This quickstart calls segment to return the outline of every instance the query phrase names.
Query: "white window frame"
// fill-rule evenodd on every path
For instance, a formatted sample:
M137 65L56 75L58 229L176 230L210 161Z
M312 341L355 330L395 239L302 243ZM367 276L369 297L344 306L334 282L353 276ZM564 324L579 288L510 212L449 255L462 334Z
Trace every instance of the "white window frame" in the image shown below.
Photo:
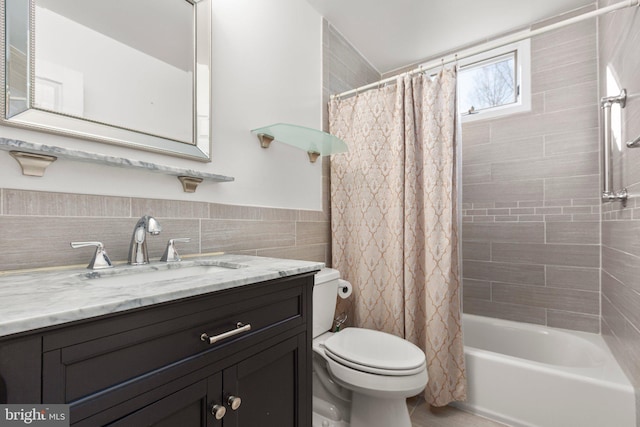
M460 60L458 64L459 69L503 55L514 52L516 57L515 66L517 93L516 102L495 107L478 110L473 115L466 112L460 111L462 122L470 122L501 117L503 116L531 111L531 54L530 39L525 39L505 46L494 49L466 58Z
M516 83L518 90L516 102L495 107L478 110L475 114L470 114L460 111L461 119L463 123L497 118L513 114L527 112L531 111L531 103L532 99L531 88L531 47L530 38L526 39L493 49L471 56L459 60L457 65L459 69L480 62L486 61L496 57L516 51L515 71L516 73ZM440 67L428 69L427 73L431 74L435 74L439 71Z

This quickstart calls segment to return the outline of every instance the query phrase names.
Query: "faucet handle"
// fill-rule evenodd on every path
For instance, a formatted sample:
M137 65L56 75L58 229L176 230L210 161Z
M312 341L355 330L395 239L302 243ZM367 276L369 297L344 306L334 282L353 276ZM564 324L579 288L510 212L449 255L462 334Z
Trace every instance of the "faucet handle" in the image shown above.
M108 256L103 244L100 242L95 241L91 242L71 242L70 244L73 249L78 248L90 246L95 246L96 250L93 257L90 262L87 268L95 270L109 268L113 267L112 263Z
M173 262L182 261L177 251L175 246L175 242L190 242L191 238L177 238L173 239L169 239L164 253L160 259L160 261L169 262Z

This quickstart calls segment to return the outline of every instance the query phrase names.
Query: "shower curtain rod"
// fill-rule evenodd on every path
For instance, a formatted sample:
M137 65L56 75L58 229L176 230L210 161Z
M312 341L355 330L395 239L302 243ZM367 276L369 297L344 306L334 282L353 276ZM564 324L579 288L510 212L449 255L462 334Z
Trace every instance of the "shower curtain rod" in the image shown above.
M410 71L402 73L383 79L379 81L337 94L331 95L331 99L348 96L381 86L387 83L394 82L399 75L407 74L410 75L418 73L446 64L452 63L478 54L545 33L560 28L588 19L621 9L636 6L640 6L640 0L625 0L606 7L589 12L543 27L533 30L526 30L503 37L499 39L488 42L472 48L465 49L457 53L443 56L441 59L433 60Z

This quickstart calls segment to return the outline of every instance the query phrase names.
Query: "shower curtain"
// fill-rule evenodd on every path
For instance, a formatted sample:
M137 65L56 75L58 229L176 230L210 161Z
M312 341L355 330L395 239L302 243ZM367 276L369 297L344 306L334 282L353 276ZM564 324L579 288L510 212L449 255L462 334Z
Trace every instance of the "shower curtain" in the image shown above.
M395 85L371 90L343 100L335 98L329 103L330 131L347 142L350 152L331 157L332 264L355 287L352 298L341 301L338 310L347 312L354 326L384 331L405 338L425 350L429 379L425 395L427 402L435 406L443 406L454 400L465 400L466 385L460 313L460 280L458 260L456 164L456 69L443 69L434 79L423 74L399 76Z

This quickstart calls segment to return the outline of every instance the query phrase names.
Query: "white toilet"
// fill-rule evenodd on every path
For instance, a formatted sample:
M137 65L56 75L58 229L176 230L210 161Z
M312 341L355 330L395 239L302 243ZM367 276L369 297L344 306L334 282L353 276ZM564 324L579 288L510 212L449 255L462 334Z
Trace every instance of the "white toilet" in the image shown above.
M428 379L424 352L408 341L387 333L359 328L347 328L337 333L329 332L333 325L336 300L341 283L339 270L325 268L316 274L313 295L313 342L314 360L313 385L314 427L412 427L405 399L423 391Z

